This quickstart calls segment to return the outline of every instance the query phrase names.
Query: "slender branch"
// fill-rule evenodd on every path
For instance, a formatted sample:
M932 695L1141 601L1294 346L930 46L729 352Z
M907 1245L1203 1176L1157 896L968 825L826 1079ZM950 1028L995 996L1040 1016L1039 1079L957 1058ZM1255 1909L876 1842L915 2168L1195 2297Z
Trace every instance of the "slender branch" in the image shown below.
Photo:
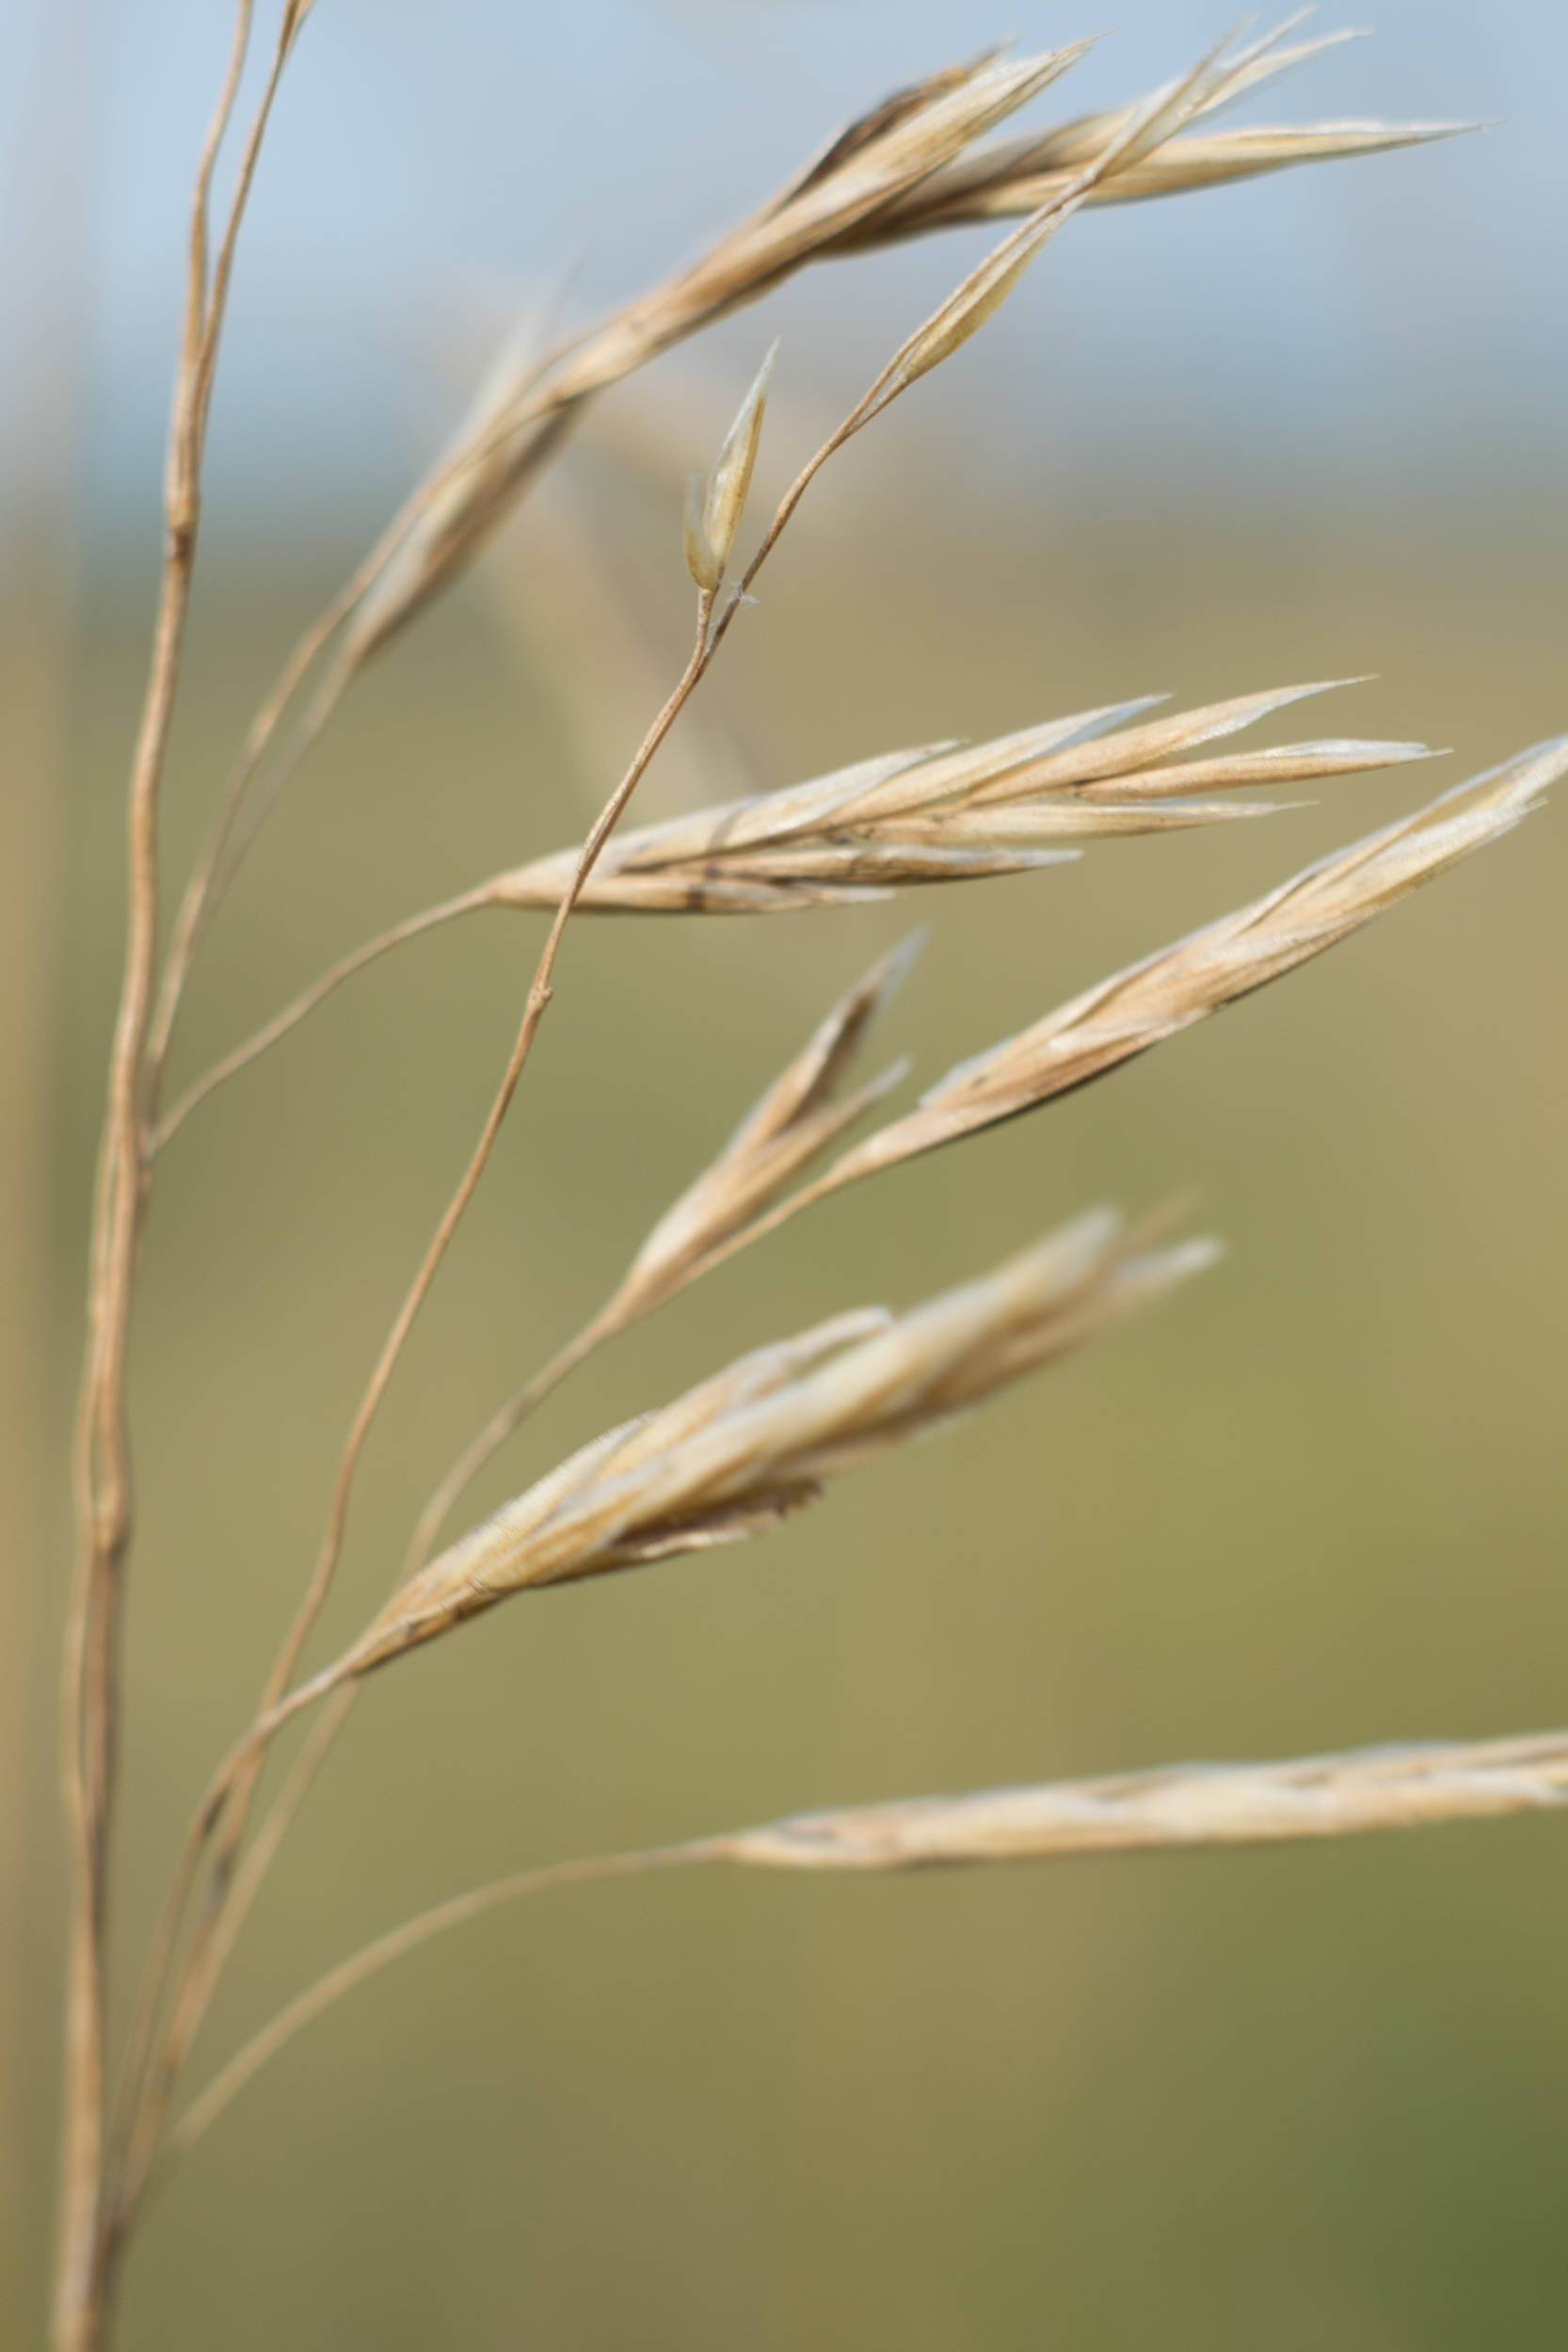
M190 1086L160 1122L154 1139L153 1149L160 1152L197 1106L231 1078L248 1066L299 1024L344 983L397 947L453 920L497 904L490 884L482 884L403 920L341 958L252 1035L221 1059Z
M276 770L240 824L251 789L279 728L307 676L434 502L472 462L473 451L464 449L438 468L412 492L352 574L297 642L252 723L183 897L170 942L149 1052L150 1064L158 1077L165 1066L192 966L219 904L268 816L337 712L365 656L363 649L347 644L330 665Z
M134 2136L149 2090L163 1996L178 1946L179 1934L206 1848L243 1774L263 1762L275 1737L294 1718L322 1698L344 1693L344 1678L328 1668L254 1720L213 1773L185 1833L144 1969L128 2040L128 2053L122 2072L109 2177L116 2189L105 2213L104 2226L119 2245L130 2226L133 2200L126 2189Z
M539 1405L599 1346L630 1326L637 1315L618 1312L618 1295L494 1415L458 1457L431 1494L416 1524L400 1572L400 1581L407 1581L423 1566L451 1509L479 1472Z
M230 1878L214 1920L200 2001L203 2013L272 1864L344 1726L359 1692L352 1682L334 1690L238 1867ZM500 1415L485 1432L492 1449L618 1325L601 1316L577 1336L507 1408L506 1429L498 1432ZM174 1933L191 1886L205 1833L187 1840L188 1869L183 1870L166 1919L165 1935L150 1964L132 2037L133 2047L146 2050L156 2023L156 1995L172 1958ZM405 1581L421 1564L431 1535L456 1493L478 1467L477 1444L462 1458L460 1480L454 1473L430 1500L397 1581ZM208 1807L227 1791L216 1784L199 1820L211 1818Z
M363 590L356 574L300 639L253 721L185 888L174 923L147 1053L155 1096L166 1065L183 997L194 961L216 908L220 870L225 867L231 840L248 789L282 719L305 678ZM290 761L291 774L304 754L296 745ZM314 730L318 735L326 718L321 717Z
M705 1864L723 1858L717 1842L701 1841L573 1860L538 1868L466 1893L408 1921L345 1960L286 2007L216 2074L172 2129L149 2186L159 2186L172 2166L191 2149L264 2065L317 2017L360 1984L394 1960L438 1936L512 1901L558 1889Z
M409 1333L488 1161L552 995L552 979L565 928L599 856L650 762L712 659L705 601L697 640L680 678L590 832L538 958L513 1048L478 1140L394 1321L352 1424L336 1478L326 1531L314 1573L268 1683L263 1702L264 1712L280 1700L325 1602L342 1549L352 1490L363 1446Z
M395 1318L351 1426L336 1476L324 1537L309 1585L263 1693L257 1725L265 1724L300 1701L300 1690L283 1695L328 1594L341 1556L359 1462L403 1349L490 1157L552 998L552 979L564 931L594 865L646 771L713 656L716 642L709 628L711 598L699 598L697 634L684 670L589 834L539 956L511 1053L474 1149ZM219 1816L228 1816L206 1904L179 1980L157 2060L132 2098L127 2152L119 2207L120 2228L126 2225L139 2200L175 2080L216 1983L207 1964L266 1751L253 1736L226 1787L220 1806L192 1832L198 1854ZM172 1955L174 1920L191 1885L188 1873L177 1887L159 1936L160 1950ZM306 1690L332 1688L330 1669ZM132 2081L144 2069L134 2052Z

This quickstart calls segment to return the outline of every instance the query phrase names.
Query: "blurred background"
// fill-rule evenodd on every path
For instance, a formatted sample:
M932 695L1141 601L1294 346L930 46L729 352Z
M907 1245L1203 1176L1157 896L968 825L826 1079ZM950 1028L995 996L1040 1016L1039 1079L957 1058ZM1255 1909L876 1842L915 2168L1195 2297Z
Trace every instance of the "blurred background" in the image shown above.
M755 1343L848 1303L907 1303L1096 1199L1139 1208L1181 1195L1229 1244L1223 1268L1162 1310L960 1430L844 1487L766 1544L517 1604L374 1686L275 1876L202 2048L205 2065L365 1936L495 1872L811 1804L1563 1720L1560 808L1320 965L1108 1082L792 1225L599 1362L496 1468L487 1505L596 1431ZM153 2218L132 2265L123 2342L172 2345L1533 2352L1560 2341L1568 2276L1563 1833L1549 1821L1277 1853L1135 1860L863 1884L713 1878L605 1888L501 1916L405 1962L295 2046L226 2118ZM836 915L750 924L583 922L525 1094L368 1456L333 1629L346 1636L377 1593L432 1479L491 1408L597 1304L651 1224L853 975L918 919L934 936L888 1025L921 1078L1448 782L1564 726L1565 17L1544 0L1381 0L1376 38L1270 92L1248 119L1482 118L1493 127L1413 153L1091 216L1073 223L996 324L821 485L695 717L648 777L645 814L756 788L931 736L988 734L1155 689L1190 703L1298 680L1377 674L1283 731L1422 736L1453 758L1325 791L1321 806L1216 834L1096 847L1077 868ZM61 1874L53 1765L81 1251L119 944L123 779L157 556L157 493L188 179L229 28L208 0L19 0L0 24L0 2340L40 2340L53 2141ZM887 88L1016 31L1030 46L1097 27L1038 5L983 22L958 0L318 0L266 156L236 285L187 689L169 776L169 855L177 872L248 716L305 623L428 458L504 334L523 315L593 312L661 276ZM508 1042L538 939L535 918L488 916L406 950L206 1108L171 1150L152 1223L135 1372L142 1513L120 1903L126 1952L147 1934L174 1842L291 1609L372 1354L462 1158ZM689 625L677 517L764 344L784 336L761 487L775 488L980 247L968 235L812 273L602 403L568 463L482 568L357 688L257 856L200 968L180 1071L191 1074L382 921L575 836L678 666ZM1200 0L1132 0L1050 115L1137 95L1224 29Z

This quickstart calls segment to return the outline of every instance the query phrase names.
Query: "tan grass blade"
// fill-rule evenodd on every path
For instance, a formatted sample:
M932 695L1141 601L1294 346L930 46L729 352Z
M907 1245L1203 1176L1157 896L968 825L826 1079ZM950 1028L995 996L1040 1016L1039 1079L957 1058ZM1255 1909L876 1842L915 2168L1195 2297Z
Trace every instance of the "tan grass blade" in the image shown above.
M936 1426L1211 1263L1215 1245L1205 1241L1152 1250L1103 1210L1081 1219L988 1275L885 1323L879 1310L863 1310L745 1358L663 1410L603 1438L463 1537L404 1586L320 1688L362 1673L520 1590L569 1580L754 1531L807 1498L823 1478Z

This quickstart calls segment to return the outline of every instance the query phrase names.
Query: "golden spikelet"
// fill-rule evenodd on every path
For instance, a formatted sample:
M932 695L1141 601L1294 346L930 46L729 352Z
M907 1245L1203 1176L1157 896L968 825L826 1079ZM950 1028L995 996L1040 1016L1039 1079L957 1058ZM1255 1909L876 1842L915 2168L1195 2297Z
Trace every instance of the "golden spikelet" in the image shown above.
M400 1590L330 1675L337 1682L364 1672L514 1593L751 1535L813 1496L824 1479L932 1428L1077 1344L1211 1262L1216 1245L1204 1241L1151 1250L1105 1210L1084 1217L988 1275L895 1319L864 1309L744 1357L661 1412L608 1433L452 1545Z
M1192 794L1261 784L1289 785L1375 770L1432 755L1420 744L1326 740L1194 762L1176 756L1233 733L1324 687L1314 684L1256 694L1133 727L1121 724L1149 708L1147 699L1065 717L976 746L943 744L892 754L801 784L616 835L601 856L579 901L584 911L738 913L776 912L862 901L901 886L961 881L1060 864L1083 840L1192 827L1270 814L1272 804L1194 799ZM488 887L494 904L553 908L575 870L578 851L562 851L494 878Z

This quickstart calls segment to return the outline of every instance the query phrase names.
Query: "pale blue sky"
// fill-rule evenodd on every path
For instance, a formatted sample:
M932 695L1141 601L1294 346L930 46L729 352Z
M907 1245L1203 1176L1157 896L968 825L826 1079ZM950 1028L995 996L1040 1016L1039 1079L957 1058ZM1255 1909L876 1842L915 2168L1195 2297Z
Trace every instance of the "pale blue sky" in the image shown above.
M377 498L425 451L467 318L575 269L575 300L590 309L634 289L767 191L839 120L900 81L1005 33L1042 48L1115 18L1096 56L1040 105L1042 117L1136 92L1182 66L1224 27L1230 0L1120 0L1116 8L1000 0L1000 14L963 0L317 0L264 170L241 270L214 452L219 481L275 510L285 475L312 502ZM1520 461L1560 488L1568 456L1568 8L1560 0L1371 0L1375 33L1267 92L1249 119L1383 115L1496 119L1483 136L1405 157L1346 165L1073 224L998 325L992 368L959 370L934 394L958 421L981 392L1049 470L1224 468L1304 484L1500 478ZM134 511L155 463L178 290L178 245L191 162L227 36L226 0L13 0L0 26L2 164L15 211L32 28L40 6L73 26L65 137L82 156L90 260L88 434L96 495ZM971 248L949 242L856 269L821 270L775 307L726 328L715 358L736 378L773 323L785 328L785 376L827 401L845 396ZM20 332L14 298L2 320L8 344Z

